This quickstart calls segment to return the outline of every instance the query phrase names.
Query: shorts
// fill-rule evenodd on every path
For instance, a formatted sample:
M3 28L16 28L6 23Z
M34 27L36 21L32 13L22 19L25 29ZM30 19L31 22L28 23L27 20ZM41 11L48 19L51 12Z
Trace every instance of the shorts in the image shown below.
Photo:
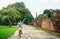
M23 29L21 28L19 28L19 31Z

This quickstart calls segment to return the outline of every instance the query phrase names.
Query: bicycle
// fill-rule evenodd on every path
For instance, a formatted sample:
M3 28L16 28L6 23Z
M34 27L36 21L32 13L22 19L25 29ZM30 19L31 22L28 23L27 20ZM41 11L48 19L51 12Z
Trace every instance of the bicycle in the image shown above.
M21 38L22 30L19 30L19 38Z

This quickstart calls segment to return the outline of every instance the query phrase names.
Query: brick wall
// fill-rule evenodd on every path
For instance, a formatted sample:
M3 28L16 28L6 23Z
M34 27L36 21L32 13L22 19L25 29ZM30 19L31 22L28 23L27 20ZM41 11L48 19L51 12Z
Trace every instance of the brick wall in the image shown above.
M53 25L51 20L49 19L43 19L41 25L41 27L46 29L55 31L55 29Z

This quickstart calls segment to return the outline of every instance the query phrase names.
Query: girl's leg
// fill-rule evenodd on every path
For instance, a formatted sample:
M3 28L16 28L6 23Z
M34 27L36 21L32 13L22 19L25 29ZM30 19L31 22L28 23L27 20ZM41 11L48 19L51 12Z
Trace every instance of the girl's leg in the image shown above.
M22 35L22 28L20 28L20 31Z
M20 35L20 29L19 31L19 37Z

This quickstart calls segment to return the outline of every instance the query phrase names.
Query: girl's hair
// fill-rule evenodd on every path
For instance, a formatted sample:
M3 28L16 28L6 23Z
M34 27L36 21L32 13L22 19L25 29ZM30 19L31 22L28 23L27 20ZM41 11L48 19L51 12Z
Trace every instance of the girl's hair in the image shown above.
M22 20L18 21L18 22L22 22L20 21Z

